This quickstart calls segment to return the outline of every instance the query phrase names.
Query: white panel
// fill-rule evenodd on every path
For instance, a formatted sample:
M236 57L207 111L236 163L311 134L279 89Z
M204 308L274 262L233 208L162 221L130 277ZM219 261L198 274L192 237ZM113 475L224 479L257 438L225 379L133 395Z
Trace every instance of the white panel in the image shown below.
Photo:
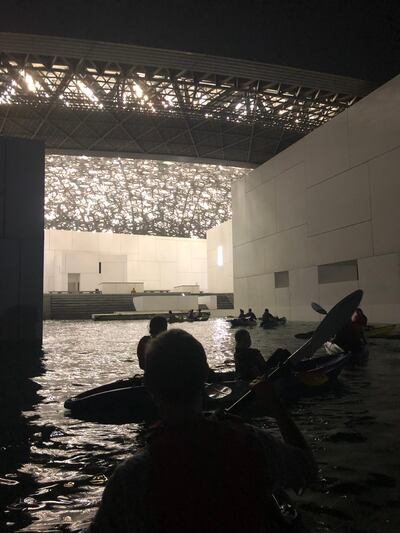
M306 154L306 139L301 139L256 169L262 174L261 182L267 182L290 168L295 166L304 161Z
M128 254L136 259L138 259L139 253L139 242L140 236L124 234L119 234L120 246L120 250L122 254Z
M206 259L207 257L207 244L205 239L192 239L190 240L191 250L191 254L193 259Z
M177 285L198 285L199 279L199 275L195 273L187 272L178 272L177 277Z
M95 273L81 273L80 276L80 291L94 291L97 287L98 289L99 279L99 275Z
M400 147L370 162L370 174L373 227L374 251L376 255L400 251L400 211L399 207L400 193Z
M258 186L265 181L263 179L264 175L263 168L264 164L255 169L250 171L248 175L244 177L245 183L245 189L246 193Z
M176 262L177 258L177 242L172 239L157 238L156 242L156 246L157 260L161 262Z
M319 285L320 300L318 303L328 310L340 300L350 293L358 289L360 285L355 281L351 281L349 282L344 282Z
M124 281L128 280L126 279L127 269L126 262L121 260L118 262L115 261L111 262L102 262L101 275L100 274L101 281L105 282L110 281Z
M281 174L277 180L276 184L277 200L277 230L282 231L306 223L305 200L306 179L304 169L304 163L301 163Z
M97 233L98 244L98 248L99 252L109 254L120 254L120 248L121 238L120 240L121 235L117 234L109 233Z
M191 247L190 242L182 240L178 242L177 255L177 263L178 265L177 269L179 273L190 272L192 267L191 256Z
M265 270L264 247L263 240L259 240L257 241L251 242L235 248L234 253L234 272L236 277L240 277L263 274Z
M168 262L169 263L164 263L160 264L160 289L165 290L172 290L177 284L177 272L176 263L172 263Z
M251 236L251 240L266 236L275 233L277 229L276 222L276 196L275 179L254 189L246 195L247 208L249 216L247 221L248 227L248 236Z
M350 165L353 166L373 158L400 145L400 75L396 77L358 102L348 110L349 128L350 158Z
M390 254L381 256L365 258L358 261L359 279L360 288L365 290L363 304L369 305L384 304L400 304L400 254Z
M96 253L84 252L66 252L66 261L65 268L67 273L89 273L98 274L98 257Z
M319 302L319 294L317 268L315 267L291 270L289 273L290 299L291 303L291 320L316 320L315 312L311 309L311 301Z
M234 300L235 312L239 312L239 308L245 308L248 302L247 278L243 278L239 279L235 278L234 281Z
M138 267L138 275L139 279L136 281L141 281L160 280L160 272L159 263L150 261L145 262L138 262L137 269ZM132 280L135 281L137 280ZM161 287L156 287L159 288Z
M75 251L82 251L86 252L90 251L97 252L98 250L98 233L84 232L71 232L72 236L72 244L71 248L66 249L71 249Z
M264 302L263 298L262 291L260 290L262 282L262 276L254 276L248 278L248 302L245 310L246 312L248 308L252 308L253 312L260 317L261 309L263 309Z
M274 314L280 317L285 317L289 320L291 319L290 298L290 288L279 288L275 290L275 303Z
M372 255L372 231L370 222L366 222L361 224L356 225L334 231L307 238L307 246L309 253L310 264L325 264L333 262L350 260L361 257L367 257Z
M368 165L365 164L354 168L307 190L307 205L308 235L312 235L319 234L336 229L365 221L371 219L369 192Z
M347 111L344 111L311 133L305 138L307 148L306 169L308 186L314 185L326 179L342 172L349 168L349 155L347 117Z
M154 237L144 236L138 236L139 248L139 253L138 257L140 261L154 261L157 259L156 246L156 240Z
M233 224L232 230L233 238L233 246L241 244L250 240L249 235L250 235L249 230L250 226L248 212L248 208L246 200L245 187L245 179L236 180L232 185L232 202Z
M310 260L308 250L308 243L306 237L306 226L304 225L280 233L276 235L275 252L275 271L289 270L298 267L310 266Z
M49 249L56 250L72 250L72 237L74 232L70 231L58 230L47 230L49 239Z

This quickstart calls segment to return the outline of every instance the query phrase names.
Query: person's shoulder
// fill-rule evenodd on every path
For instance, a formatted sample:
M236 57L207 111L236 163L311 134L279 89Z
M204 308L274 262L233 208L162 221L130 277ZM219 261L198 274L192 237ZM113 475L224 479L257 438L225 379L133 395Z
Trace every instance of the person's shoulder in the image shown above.
M113 478L120 481L123 479L129 480L129 481L134 483L137 478L141 478L147 472L149 465L149 454L146 448L145 448L137 452L127 459L118 465L114 471Z

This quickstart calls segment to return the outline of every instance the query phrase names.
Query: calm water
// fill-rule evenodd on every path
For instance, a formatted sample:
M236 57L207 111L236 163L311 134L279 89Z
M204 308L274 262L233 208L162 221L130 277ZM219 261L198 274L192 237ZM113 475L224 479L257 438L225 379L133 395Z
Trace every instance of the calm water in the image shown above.
M34 408L24 412L24 431L30 433L28 449L24 451L27 461L12 468L0 479L0 486L8 504L0 530L33 532L78 531L90 522L108 477L116 464L135 450L140 440L141 425L102 425L78 421L64 416L63 403L66 398L88 388L139 372L135 352L137 341L147 330L147 322L128 322L50 321L45 323L45 373L34 380L41 385L40 400ZM400 532L400 498L399 485L400 463L400 345L398 341L377 341L371 347L367 366L343 372L336 386L322 394L301 400L291 406L293 415L314 449L320 468L321 481L296 500L305 520L313 532L396 533ZM212 367L222 369L232 368L233 333L223 319L215 319L205 323L184 324L184 328L193 334L204 344ZM310 324L294 323L271 332L256 328L252 330L253 344L267 356L279 345L293 349L302 343L293 337L294 332L311 330ZM275 432L271 420L257 421Z

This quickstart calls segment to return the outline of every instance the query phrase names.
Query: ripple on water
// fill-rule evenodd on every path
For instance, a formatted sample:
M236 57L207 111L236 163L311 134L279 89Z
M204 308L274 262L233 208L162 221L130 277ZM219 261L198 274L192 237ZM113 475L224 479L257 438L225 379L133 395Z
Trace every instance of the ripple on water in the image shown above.
M5 515L4 531L61 531L76 532L89 523L108 478L115 466L141 445L141 431L144 425L105 425L82 422L64 416L63 403L66 398L89 388L140 372L135 353L136 342L147 332L147 323L143 321L133 322L49 321L44 323L45 373L35 380L43 387L39 392L43 400L25 415L27 422L34 427L29 462L0 479L0 487L8 491L9 503ZM400 517L397 481L400 473L399 393L400 366L399 343L375 340L367 366L344 372L336 386L291 405L293 415L311 443L320 466L321 481L296 500L312 532L364 532L400 532ZM220 369L232 368L233 332L223 319L213 319L208 322L179 325L197 337L205 346L211 366ZM251 331L254 345L267 356L279 346L293 350L301 345L293 333L313 329L309 323L294 323L270 332L254 327ZM276 434L277 430L269 418L256 422Z

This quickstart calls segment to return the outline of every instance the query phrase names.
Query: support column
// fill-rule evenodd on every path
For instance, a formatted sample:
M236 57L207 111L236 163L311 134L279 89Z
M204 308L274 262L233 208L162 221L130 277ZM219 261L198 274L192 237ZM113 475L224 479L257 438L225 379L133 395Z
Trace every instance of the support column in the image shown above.
M42 342L44 215L44 142L0 137L0 366L6 359L11 363L32 360L31 356L40 353Z

